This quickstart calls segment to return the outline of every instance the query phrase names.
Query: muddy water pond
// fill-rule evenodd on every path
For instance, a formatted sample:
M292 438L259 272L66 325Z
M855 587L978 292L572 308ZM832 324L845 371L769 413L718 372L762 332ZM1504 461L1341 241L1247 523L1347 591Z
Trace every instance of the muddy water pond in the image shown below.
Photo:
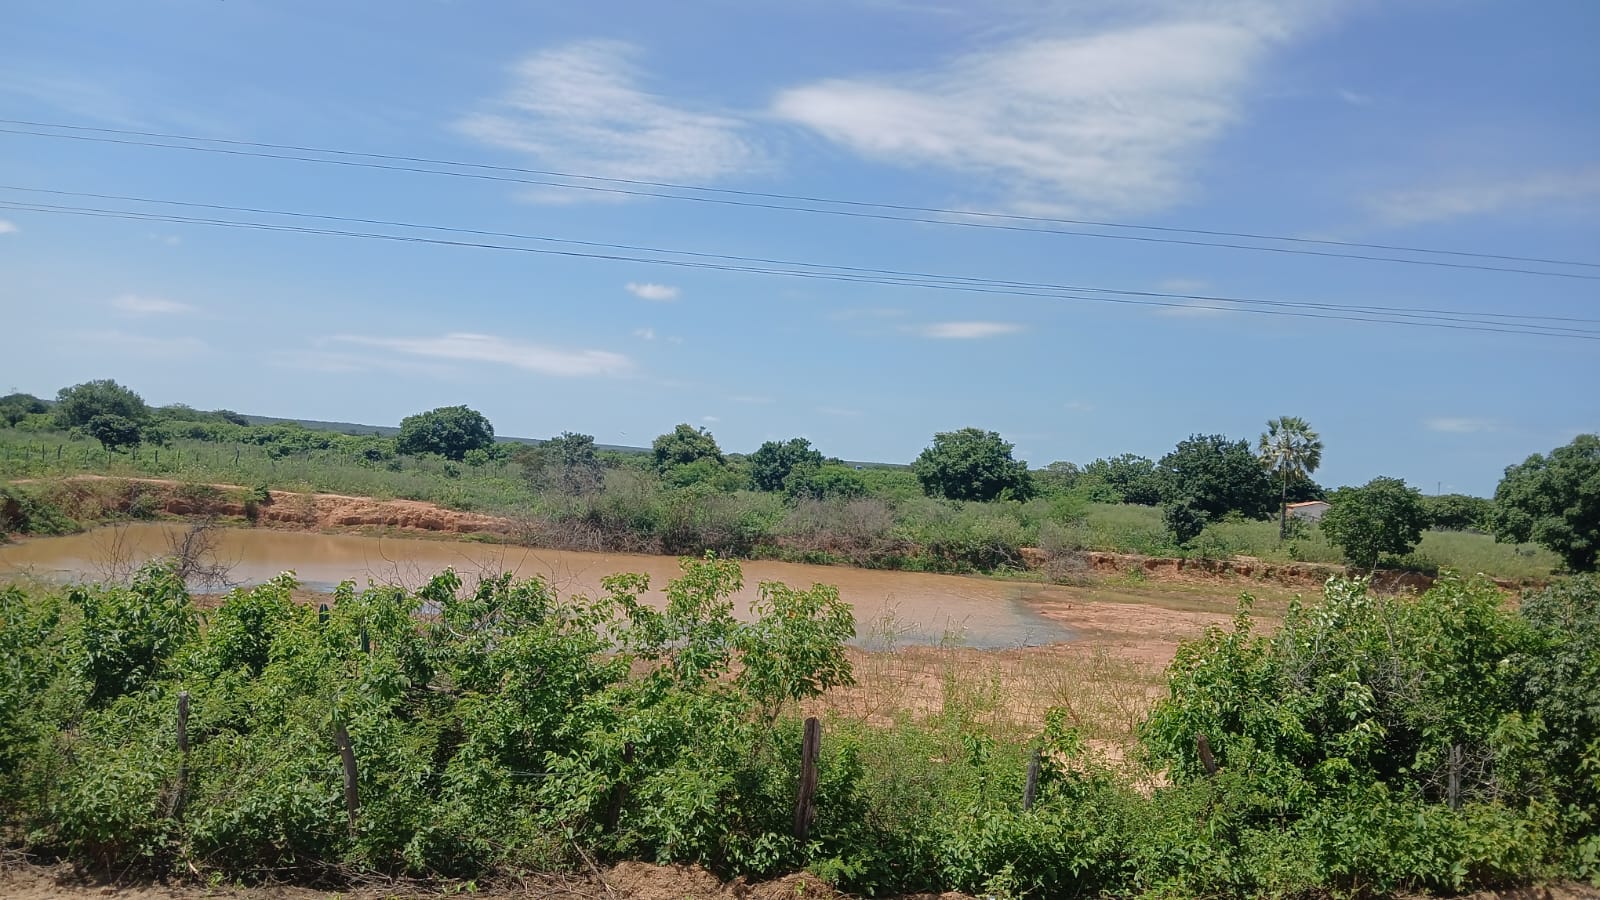
M509 571L523 577L542 576L561 592L598 595L602 577L619 572L642 572L650 577L652 602L665 603L660 589L679 572L677 559L671 557L553 550L467 542L249 529L222 529L215 533L214 560L229 568L229 581L241 585L259 584L285 571L292 571L307 590L330 591L341 581L397 583L413 588L446 567L453 567L470 584L477 573ZM1009 648L1071 640L1071 630L1040 615L1024 597L1040 587L975 577L867 570L766 561L743 561L745 588L734 599L736 614L747 615L759 582L780 581L799 588L816 583L834 584L855 611L860 646L951 643L976 648ZM168 554L187 526L167 523L140 523L101 528L77 535L32 539L0 547L0 577L24 575L56 581L94 581L118 576L144 560Z

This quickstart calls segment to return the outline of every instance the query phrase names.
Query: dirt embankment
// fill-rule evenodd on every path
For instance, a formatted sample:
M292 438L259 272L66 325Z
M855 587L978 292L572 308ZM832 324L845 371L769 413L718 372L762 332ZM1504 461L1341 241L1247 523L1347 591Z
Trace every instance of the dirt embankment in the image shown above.
M98 476L78 476L51 482L62 505L76 518L93 521L110 513L241 519L262 526L314 531L373 528L452 534L512 534L516 525L508 518L445 509L429 502L397 499L388 500L332 494L269 490L264 497L251 489L230 484L200 484L160 479L129 479Z
M1296 588L1319 589L1329 577L1364 574L1338 565L1318 563L1272 563L1255 557L1237 556L1227 559L1193 559L1156 557L1101 551L1084 551L1080 557L1086 573L1104 577L1137 573L1154 580L1187 582L1191 583L1224 580L1242 580L1265 581ZM1380 592L1425 591L1432 587L1436 577L1424 573L1394 570L1378 570L1372 574L1372 587ZM1021 553L1025 562L1033 569L1045 568L1051 561L1046 551L1035 548L1022 548ZM1494 584L1507 591L1514 591L1529 585L1505 579L1494 579Z

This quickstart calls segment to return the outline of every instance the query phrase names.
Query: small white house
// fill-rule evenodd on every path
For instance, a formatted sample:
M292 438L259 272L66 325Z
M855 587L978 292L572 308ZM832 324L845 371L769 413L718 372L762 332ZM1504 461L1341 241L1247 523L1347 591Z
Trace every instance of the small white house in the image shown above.
M1315 500L1288 504L1287 511L1289 516L1318 523L1323 517L1329 506L1328 502L1320 500Z

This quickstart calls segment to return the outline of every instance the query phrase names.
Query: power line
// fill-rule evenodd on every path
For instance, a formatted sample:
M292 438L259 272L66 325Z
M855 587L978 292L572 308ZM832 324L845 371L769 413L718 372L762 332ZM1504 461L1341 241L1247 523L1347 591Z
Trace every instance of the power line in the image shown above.
M872 277L844 272L810 271L689 261L586 251L526 247L486 242L322 228L247 221L193 217L60 205L0 201L0 208L48 213L317 235L338 236L411 243L518 252L561 257L637 263L674 267L782 276L796 278L915 287L923 289L1129 305L1193 309L1191 304L1143 298L1091 296L1061 292L1052 293L904 278ZM1236 310L1255 314L1459 330L1600 341L1600 334L1572 328L1505 323L1493 324L1459 324L1450 320L1434 321L1418 315L1408 319L1298 311L1286 309L1245 307Z
M1600 269L1600 263L1317 239L1028 216L769 193L604 177L426 158L170 134L0 119L0 123L131 136L118 138L0 128L0 133L391 171L522 184L610 194L852 218L1171 245L1202 247L1586 280L1600 280L1600 275L1428 259L1415 259L1293 247L1275 247L1217 241L1006 224L998 220L1077 224L1098 227L1325 245L1330 246ZM963 221L921 215L863 212L862 208L984 218L991 221ZM747 199L739 197L776 199L857 207L852 209L829 209ZM197 146L130 139L134 136L221 144L225 146ZM639 189L648 187L715 193L724 197L692 196ZM449 171L393 163L404 162L474 169L482 171ZM574 184L549 178L581 179L602 184ZM296 153L319 153L342 158L308 157ZM495 172L527 173L540 178L503 175ZM391 162L363 162L359 159L377 159ZM243 150L234 147L258 147L264 150Z
M627 244L577 240L538 235L389 220L111 194L50 189L0 184L1 190L231 212L268 215L512 239L632 252L642 252L741 263L792 267L904 279L917 283L974 284L984 286L1062 292L1073 292L1209 302L1371 313L1429 320L1442 320L1481 324L1516 324L1518 320L1600 324L1600 319L1545 315L1500 313L1399 306L1372 306L1305 301L1290 301L1175 292L1129 290L998 279L975 276L929 273L682 250ZM1507 322L1483 321L1496 318ZM1588 329L1561 329L1582 332Z

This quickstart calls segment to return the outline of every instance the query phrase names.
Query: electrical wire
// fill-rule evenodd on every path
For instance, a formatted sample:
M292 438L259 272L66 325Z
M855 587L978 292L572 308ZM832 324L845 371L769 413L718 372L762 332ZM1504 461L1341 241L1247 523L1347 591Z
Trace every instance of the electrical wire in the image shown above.
M1600 269L1600 263L1282 236L1016 215L789 195L625 179L335 149L217 139L191 136L0 119L0 123L130 136L108 137L0 127L0 134L8 134L340 166L491 181L708 204L911 223L1171 245L1190 246L1585 280L1600 280L1600 275L1430 259L1416 259L1294 247L1277 247L1148 235L1100 232L1006 224L1000 221L967 221L929 216L865 212L860 209L923 211L949 216L1046 223L1057 222L1099 227L1266 240L1366 249ZM738 198L773 198L856 207L849 209L830 209ZM647 187L714 193L726 196L691 196L639 189ZM135 136L225 145L198 146L131 139ZM476 169L482 171L452 171L393 163L398 162ZM581 179L601 184L576 184L551 178ZM294 155L314 152L343 159ZM542 176L531 178L497 173L516 172ZM359 159L387 160L391 162L363 162ZM247 151L236 147L268 148Z
M412 235L400 235L237 220L204 218L76 206L0 201L0 208L47 213L315 235L337 236L408 243L507 251L561 257L835 281L900 286L973 293L1194 310L1193 304L1144 298L1092 296L1065 292L1041 292L932 280L870 276L845 272L814 271L679 260L601 252L530 247ZM1600 341L1600 333L1571 328L1510 323L1468 324L1417 316L1406 318L1343 315L1275 308L1239 307L1237 311L1255 314L1344 321Z

